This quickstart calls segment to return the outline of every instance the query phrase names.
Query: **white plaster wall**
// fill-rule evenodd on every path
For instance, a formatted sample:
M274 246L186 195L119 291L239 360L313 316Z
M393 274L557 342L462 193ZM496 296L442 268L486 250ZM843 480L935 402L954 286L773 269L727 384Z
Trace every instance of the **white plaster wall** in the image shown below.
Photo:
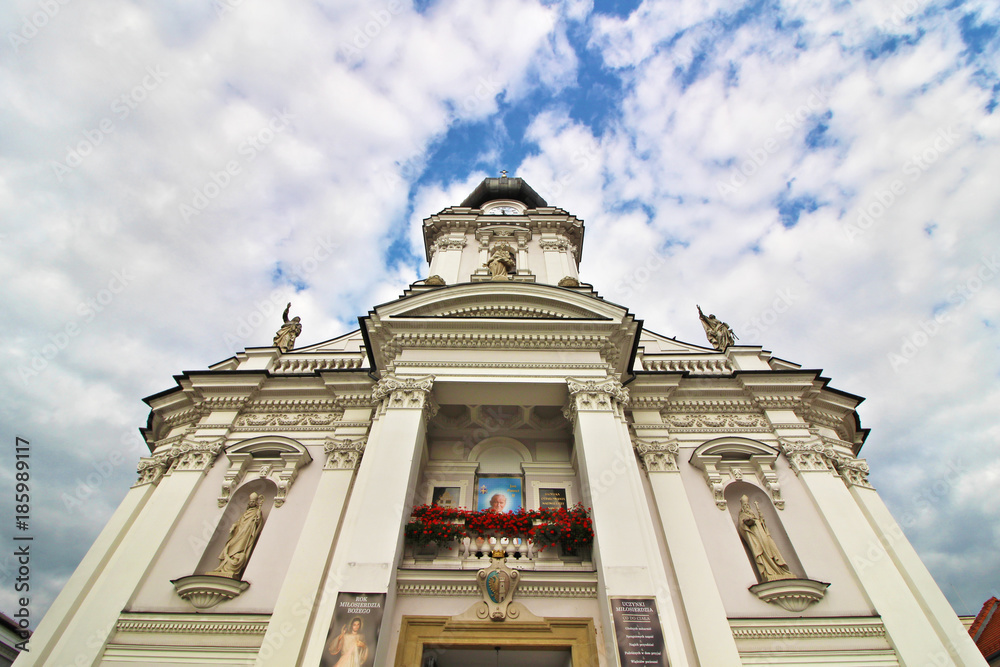
M753 567L744 550L730 513L718 509L702 472L688 463L693 449L684 447L678 456L685 487L729 618L786 616L790 617L867 616L875 612L847 566L812 502L785 460L779 457L776 465L786 509L776 512L808 577L831 584L823 600L796 614L787 612L778 606L761 601L747 589L758 582Z
M238 598L217 605L204 613L270 613L286 574L290 556L298 539L325 460L322 444L306 446L314 460L302 467L283 506L279 508L272 507L243 578L252 585ZM171 580L193 574L211 536L225 509L217 506L228 462L223 453L203 478L190 503L189 510L180 520L126 611L193 613L196 609L177 595Z

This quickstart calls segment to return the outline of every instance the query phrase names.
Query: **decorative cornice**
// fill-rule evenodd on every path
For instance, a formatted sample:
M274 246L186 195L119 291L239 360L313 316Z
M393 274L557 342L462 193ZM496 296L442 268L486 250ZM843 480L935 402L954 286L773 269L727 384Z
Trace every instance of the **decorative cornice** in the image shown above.
M636 438L634 446L639 455L645 469L649 472L679 472L678 461L679 446L674 440L658 441L647 441Z
M592 583L569 583L565 584L553 583L540 584L521 583L518 589L518 598L549 598L588 599L597 597L597 585ZM400 581L397 585L397 594L427 597L470 597L478 594L478 588L475 582L443 582L437 583Z
M793 625L788 619L776 619L730 620L734 638L738 640L790 640L823 639L885 638L885 627L879 618L863 619L818 618L796 619Z
M658 358L644 355L641 359L644 370L662 372L685 372L695 375L728 375L732 373L733 369L727 357L721 356L680 359L665 357Z
M345 438L328 438L324 446L324 450L327 456L324 470L355 470L359 465L367 442L366 438L351 439Z
M241 617L233 615L200 615L195 619L176 620L179 614L135 614L123 613L116 623L116 631L124 633L217 635L236 635L263 636L266 632L269 622L269 618L262 619L259 615Z
M550 319L568 319L568 315L553 310L527 306L503 305L483 305L454 309L440 313L437 317L461 317L468 318L472 317L497 318L527 318Z
M289 355L283 355L274 361L272 372L277 373L309 373L326 370L340 370L361 369L364 365L365 359L361 354L349 353L349 357L342 353L326 356L300 356L296 353Z

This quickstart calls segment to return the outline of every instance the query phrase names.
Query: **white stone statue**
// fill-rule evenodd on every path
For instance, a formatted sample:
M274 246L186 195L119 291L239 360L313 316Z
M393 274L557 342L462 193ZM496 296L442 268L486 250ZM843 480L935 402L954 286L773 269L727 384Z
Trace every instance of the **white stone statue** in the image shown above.
M293 349L296 338L301 332L302 328L300 322L300 318L297 316L289 320L288 316L291 304L289 302L282 316L283 320L283 324L277 332L273 340L273 344L280 349L281 352L286 353Z
M790 570L768 531L765 521L758 505L756 511L751 507L747 496L742 494L740 510L737 521L739 534L749 548L754 559L754 563L762 582L797 578Z
M219 566L207 574L238 579L247 562L261 531L263 520L261 506L263 498L258 493L250 493L247 508L243 514L233 525L229 533L229 537L219 557L220 562Z
M729 346L733 345L738 338L730 327L726 323L718 320L713 313L706 317L699 306L697 306L700 319L702 323L709 341L715 349L724 352Z
M496 281L504 281L510 279L510 274L515 270L515 262L512 255L512 251L509 245L503 243L496 246L493 251L486 264L492 275L492 279Z

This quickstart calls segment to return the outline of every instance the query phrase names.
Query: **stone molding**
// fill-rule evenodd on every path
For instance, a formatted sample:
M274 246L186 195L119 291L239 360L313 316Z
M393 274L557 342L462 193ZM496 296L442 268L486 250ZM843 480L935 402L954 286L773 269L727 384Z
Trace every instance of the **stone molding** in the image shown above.
M717 506L721 510L726 510L725 489L730 483L748 478L754 480L758 486L767 492L775 508L779 510L783 509L785 504L781 494L775 463L779 454L778 450L759 442L741 438L720 438L703 444L694 450L690 460L692 465L702 470Z
M823 471L838 474L848 486L856 486L870 489L874 488L868 480L869 468L866 461L844 453L838 449L850 445L844 441L818 436L799 439L779 438L780 449L787 457L793 470L797 475L802 472Z
M356 470L361 460L367 442L366 438L351 439L347 438L328 438L323 447L327 457L323 470Z
M392 364L403 349L412 348L475 348L498 349L596 349L605 361L613 366L617 365L621 352L618 343L626 335L620 331L613 331L606 334L546 334L491 332L455 332L444 336L430 332L412 332L391 334L381 347L387 364Z
M856 618L817 618L795 619L793 624L787 619L729 619L735 640L789 640L822 639L884 638L886 634L885 628L880 619L876 617L870 618L860 617Z
M350 356L335 355L328 353L321 357L315 357L297 356L293 353L292 355L283 355L274 361L272 372L277 373L312 373L318 371L329 370L362 369L366 360L363 356L350 353Z
M515 318L562 319L569 319L568 315L553 310L527 306L507 305L483 305L454 309L440 313L437 317L482 317Z
M238 635L261 636L265 635L269 622L268 616L262 619L260 615L228 615L216 614L195 616L182 614L139 614L123 612L116 623L115 630L122 633L225 635Z
M695 375L729 375L734 372L727 357L721 356L717 358L706 357L691 359L678 359L667 356L659 358L652 355L648 356L643 355L641 359L643 369L648 371L667 372L685 372Z
M672 439L664 441L648 441L636 438L634 446L645 469L649 472L679 472L678 460L679 448L678 444Z
M432 597L471 597L479 594L479 589L475 581L463 582L451 582L437 583L400 581L397 585L397 595ZM560 598L583 599L597 598L597 585L592 583L540 584L522 583L518 588L518 598Z
M157 453L150 457L141 458L137 467L138 479L132 488L148 484L157 484L164 475L177 471L191 471L204 472L212 465L215 459L222 450L225 437L210 441L198 441L187 438L178 443L171 446L169 450Z

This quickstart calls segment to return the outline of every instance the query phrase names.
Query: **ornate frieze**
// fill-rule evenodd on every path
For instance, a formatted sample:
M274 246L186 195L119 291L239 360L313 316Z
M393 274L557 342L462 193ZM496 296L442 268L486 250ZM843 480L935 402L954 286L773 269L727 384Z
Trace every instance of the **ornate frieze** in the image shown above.
M770 431L770 425L762 414L746 413L667 413L663 415L665 423L673 429L697 429L755 431Z
M634 446L647 472L679 472L678 459L679 447L677 443L671 440L665 441L647 441L636 438Z
M329 426L337 421L340 415L336 413L265 413L242 415L236 420L235 427L248 429L267 427L287 428L301 426Z
M323 448L327 457L324 470L355 470L360 463L366 443L366 438L353 439L343 438L328 438Z
M667 372L685 372L695 375L729 375L734 371L727 357L713 358L709 357L687 358L678 358L671 356L644 356L640 359L644 370Z

